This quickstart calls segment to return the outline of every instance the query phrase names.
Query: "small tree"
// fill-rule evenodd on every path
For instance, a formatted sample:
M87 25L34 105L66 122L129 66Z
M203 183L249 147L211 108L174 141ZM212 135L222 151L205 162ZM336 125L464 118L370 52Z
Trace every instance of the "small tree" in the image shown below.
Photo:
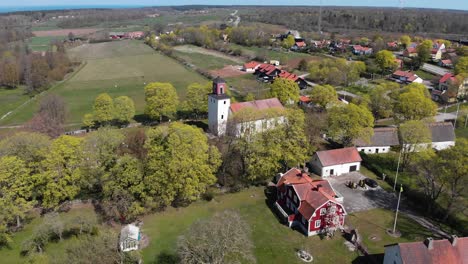
M128 123L131 121L135 114L135 108L133 100L127 96L122 96L118 97L114 100L115 118L116 121L122 123Z
M96 97L94 104L94 117L97 122L105 124L113 120L114 118L114 103L112 98L106 93L102 93Z
M164 83L156 82L148 84L145 88L145 99L146 103L145 112L146 115L153 119L159 119L161 122L163 117L173 118L176 113L179 102L177 93L175 88L169 83Z
M236 262L255 263L256 261L253 251L253 244L250 238L250 229L247 223L243 220L238 212L234 211L226 211L215 214L210 220L195 222L185 235L179 237L177 245L177 251L182 263L191 264L205 263L218 264Z
M283 40L282 43L282 47L286 49L290 49L295 43L295 39L293 35L288 35L288 37Z
M312 92L311 90L310 97L311 101L315 103L321 107L324 108L330 103L337 101L338 97L336 91L334 87L330 85L318 85L314 87L313 86Z
M376 62L379 66L382 72L391 72L396 69L397 65L397 61L395 60L394 56L391 51L385 50L380 50L376 55Z
M303 59L301 59L298 65L298 69L301 71L307 71L308 67L308 63L307 60Z

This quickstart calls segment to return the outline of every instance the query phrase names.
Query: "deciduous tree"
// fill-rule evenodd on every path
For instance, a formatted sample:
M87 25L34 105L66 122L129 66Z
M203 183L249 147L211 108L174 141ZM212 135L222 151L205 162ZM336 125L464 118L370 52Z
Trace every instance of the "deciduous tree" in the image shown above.
M126 96L119 96L121 97L117 97L114 101L114 107L115 113L114 117L117 122L124 123L129 123L133 118L135 114L135 108L133 100L130 97Z
M148 84L145 88L145 98L146 102L145 113L148 116L153 119L158 119L161 121L163 117L172 118L176 114L178 103L179 105L178 96L176 90L170 83L164 83L157 82Z
M419 44L417 48L418 58L421 63L426 62L431 58L431 53L433 45L432 41L430 40L426 40Z
M410 120L400 125L399 129L401 138L402 149L403 153L403 163L402 161L403 167L407 165L411 154L415 151L423 150L426 148L426 144L430 143L431 139L430 131L425 123L419 120Z
M458 74L463 74L468 75L468 56L463 56L458 59L458 61L455 66L455 73Z
M400 37L400 41L404 48L410 47L408 46L411 44L411 40L410 36L406 35L404 35Z
M111 122L114 118L114 103L112 98L106 93L102 93L96 97L94 104L94 117L97 122L104 124Z
M334 107L329 110L328 123L329 125L328 130L329 136L337 142L350 147L354 140L360 138L369 141L371 136L372 136L374 119L371 112L365 107L356 105L352 103L345 106L339 105Z
M208 145L207 139L201 129L180 123L176 122L166 126L160 126L149 131L146 146L148 150L146 170L145 185L148 189L150 195L157 196L160 206L166 206L175 201L183 203L194 201L203 193L209 185L215 183L216 179L214 175L220 165L220 161L214 157L220 157L217 149Z
M188 85L186 99L183 106L184 110L194 113L197 118L202 114L206 114L208 111L208 95L211 90L211 83L202 84L196 83Z
M289 80L282 78L277 78L273 83L271 86L270 95L277 98L285 105L297 103L299 99L299 89L300 91L298 84L291 80Z
M389 72L395 70L397 66L397 62L394 57L393 53L387 50L380 50L376 55L376 61L380 68L382 72Z
M395 108L395 116L397 120L420 120L426 118L431 117L435 115L437 110L437 105L429 98L427 90L424 85L414 83L407 86L405 91L400 94L396 103Z
M207 263L218 264L235 262L255 263L256 261L253 251L254 247L250 237L251 233L250 228L247 223L243 220L239 213L235 211L225 211L220 213L216 213L210 220L199 221L192 225L184 235L178 238L177 249L178 254L182 263L192 264Z
M324 108L330 103L337 101L338 97L336 91L334 87L330 85L318 85L313 87L312 91L310 93L310 97L311 101L323 108Z

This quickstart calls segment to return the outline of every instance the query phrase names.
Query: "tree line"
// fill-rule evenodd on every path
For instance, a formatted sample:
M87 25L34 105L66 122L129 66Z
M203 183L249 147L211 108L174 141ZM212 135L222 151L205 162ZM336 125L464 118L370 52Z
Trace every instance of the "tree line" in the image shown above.
M322 13L322 31L332 32L338 30L366 30L390 32L422 33L455 34L465 34L468 30L468 19L466 15L466 11L442 10L417 9L373 8L362 8L324 7ZM261 22L266 23L283 25L289 28L295 29L303 31L314 32L318 31L320 12L319 7L261 7L248 10L250 11L241 15L243 21Z

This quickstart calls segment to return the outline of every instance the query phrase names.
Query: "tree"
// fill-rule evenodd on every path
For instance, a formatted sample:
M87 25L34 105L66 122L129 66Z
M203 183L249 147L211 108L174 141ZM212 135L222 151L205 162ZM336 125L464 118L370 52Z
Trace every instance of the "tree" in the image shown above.
M145 99L146 103L145 112L146 115L153 119L159 119L161 122L163 117L172 118L176 114L177 108L179 102L177 93L175 88L169 83L162 83L157 82L148 84L145 88Z
M82 120L82 123L84 127L90 128L95 126L95 119L93 114L89 113L85 114Z
M43 171L40 176L41 180L42 205L46 208L55 208L62 202L68 199L72 199L79 193L82 179L82 170L81 168L83 157L82 139L69 136L61 136L54 141L51 146L50 149L42 163Z
M4 221L7 223L14 219L16 222L16 227L21 227L21 221L34 204L32 197L32 191L34 187L34 180L30 174L30 170L22 160L14 156L4 156L0 158L0 203L2 207L1 211L4 219L0 219L0 223Z
M252 93L251 92L247 93L244 97L244 101L246 102L253 101L255 100L255 95Z
M455 73L458 74L468 74L468 56L463 56L458 59L458 61L455 66Z
M114 117L117 122L124 123L128 123L131 121L135 114L135 108L133 100L127 96L119 96L121 97L117 97L114 101L114 107L115 113Z
M402 124L401 124L399 128L403 153L403 168L408 162L410 157L410 153L426 148L425 145L431 142L431 133L425 123L419 120L410 120Z
M393 103L391 99L388 94L392 90L388 90L385 86L381 85L379 85L370 91L370 108L375 118L377 119L390 117L393 113Z
M253 251L254 247L250 237L251 232L247 223L243 220L238 212L234 211L225 211L220 213L216 213L210 220L199 221L193 224L184 235L178 238L177 247L177 252L182 263L192 264L205 263L210 263L215 264L244 262L247 263L255 263L256 261Z
M439 152L439 162L438 167L446 182L446 189L445 193L448 198L448 203L446 207L446 212L442 221L446 221L455 208L463 206L462 198L466 190L466 186L468 185L468 140L463 138L457 140L456 145L453 147Z
M307 71L308 67L308 63L307 60L303 59L301 59L298 65L298 69L301 71Z
M40 102L39 110L35 115L32 120L29 121L26 127L35 132L38 132L49 135L51 137L57 137L63 133L66 116L66 106L64 100L59 96L51 94L42 98Z
M68 40L70 41L74 41L75 39L75 34L74 36L73 32L69 32L68 35Z
M329 111L328 123L329 125L328 130L329 136L337 142L346 146L350 146L354 140L360 138L369 142L372 135L374 119L371 112L366 107L360 106L351 103L345 106L340 105L332 107Z
M288 35L288 37L284 39L283 39L282 43L282 47L286 49L290 49L295 43L295 39L293 35Z
M431 53L433 45L433 44L431 40L424 40L417 48L418 58L421 63L424 62L428 61L431 57Z
M125 155L119 159L115 165L103 178L103 191L105 210L107 215L116 219L124 219L125 222L132 221L139 215L143 213L144 209L140 202L145 198L145 186L143 182L143 167L138 159L129 155Z
M39 133L29 132L19 132L11 136L4 139L0 141L0 156L15 156L24 161L26 166L31 170L31 174L35 174L39 172L40 165L45 158L49 148L51 142L48 136Z
M398 120L420 120L425 118L435 116L437 109L437 105L429 98L427 90L423 84L412 83L406 87L406 91L402 92L398 97L398 99L395 105L395 118Z
M411 40L410 36L406 35L404 35L400 37L400 41L404 48L406 49L411 44Z
M188 86L187 91L186 100L183 107L185 111L193 112L197 118L201 114L206 114L208 111L208 95L211 91L211 83L201 84L197 83L193 83Z
M297 103L299 99L299 89L300 91L298 84L291 80L289 80L282 78L276 78L271 86L271 88L270 93L271 97L275 97L277 98L285 105Z
M376 61L380 68L382 72L387 72L395 70L397 66L397 62L394 57L393 53L387 50L380 50L376 55Z
M336 91L334 87L330 85L318 85L314 87L310 93L310 95L311 101L323 108L324 108L330 103L337 101L337 95Z
M102 93L96 97L94 104L94 117L97 122L104 124L108 123L114 119L114 103L112 98L106 93Z
M157 196L160 206L164 207L174 202L186 203L198 199L200 195L204 193L207 187L216 181L215 173L220 165L219 154L217 149L208 145L207 138L201 129L180 123L176 122L166 126L162 126L152 129L148 133L148 138L146 143L146 147L148 151L146 169L145 185L148 189L150 195Z

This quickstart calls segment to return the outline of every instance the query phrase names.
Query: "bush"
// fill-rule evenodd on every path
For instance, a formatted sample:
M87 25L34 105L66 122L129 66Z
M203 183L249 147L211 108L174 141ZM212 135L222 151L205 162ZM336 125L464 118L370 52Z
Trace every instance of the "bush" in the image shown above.
M208 189L202 196L203 199L207 201L209 201L213 200L213 199L215 195L213 190L212 189Z

